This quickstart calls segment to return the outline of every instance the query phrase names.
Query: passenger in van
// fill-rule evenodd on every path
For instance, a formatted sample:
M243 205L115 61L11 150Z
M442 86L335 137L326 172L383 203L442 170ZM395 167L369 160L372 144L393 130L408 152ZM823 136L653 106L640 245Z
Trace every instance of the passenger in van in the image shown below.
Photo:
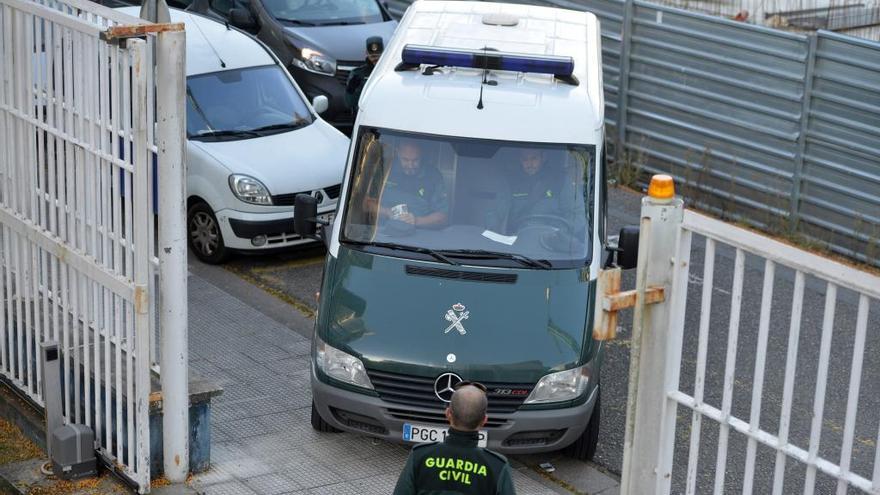
M379 206L379 217L399 221L417 227L437 227L446 224L448 216L448 194L441 174L433 165L423 164L423 152L421 144L415 141L405 140L398 144L393 164L385 183Z
M558 197L562 180L545 166L545 160L544 151L537 149L524 149L518 152L519 165L509 176L511 200L510 212L508 216L508 233L514 233L528 223L530 218L540 215L553 214L558 208Z

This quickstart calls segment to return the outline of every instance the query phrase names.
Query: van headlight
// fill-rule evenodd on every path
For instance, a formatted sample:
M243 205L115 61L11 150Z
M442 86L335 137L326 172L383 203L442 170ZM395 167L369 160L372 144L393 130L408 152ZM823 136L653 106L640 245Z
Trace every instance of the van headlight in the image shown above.
M319 370L328 376L337 380L357 386L373 390L372 385L361 360L351 355L333 347L316 338L316 364Z
M234 195L239 199L247 203L262 205L272 205L272 200L269 191L264 184L255 178L246 175L234 174L229 177L229 185Z
M584 366L549 374L541 378L524 403L527 404L534 404L566 401L575 399L581 396L586 390L590 379L591 368L588 364Z
M303 48L297 53L294 49L294 57L292 61L294 65L305 70L325 75L333 75L336 71L336 61L320 52L310 48Z

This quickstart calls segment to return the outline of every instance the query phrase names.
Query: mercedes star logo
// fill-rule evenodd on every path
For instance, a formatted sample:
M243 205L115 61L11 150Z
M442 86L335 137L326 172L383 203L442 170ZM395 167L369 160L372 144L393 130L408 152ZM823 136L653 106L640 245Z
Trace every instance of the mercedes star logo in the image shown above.
M456 386L462 381L461 377L454 373L445 373L436 378L434 385L435 394L442 402L449 403Z

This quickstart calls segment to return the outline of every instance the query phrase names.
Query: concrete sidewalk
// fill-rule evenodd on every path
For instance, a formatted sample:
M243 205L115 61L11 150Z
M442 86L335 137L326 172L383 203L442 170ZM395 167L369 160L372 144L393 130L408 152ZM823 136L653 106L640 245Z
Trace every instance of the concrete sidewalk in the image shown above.
M210 494L387 494L391 492L408 454L407 447L349 433L329 434L315 432L310 425L309 340L292 329L312 329L312 322L288 305L288 314L277 300L224 270L204 266L193 271L214 270L211 282L193 273L189 277L190 364L193 371L219 382L225 392L212 403L212 469L193 478L193 487ZM617 482L587 464L563 459L558 460L556 476L567 471L566 480L543 475L516 459L512 459L516 487L519 494L588 493L616 494ZM263 294L247 299L251 304L264 302L270 315L285 311L284 324L230 293L247 294L249 290ZM223 291L213 283L225 286Z

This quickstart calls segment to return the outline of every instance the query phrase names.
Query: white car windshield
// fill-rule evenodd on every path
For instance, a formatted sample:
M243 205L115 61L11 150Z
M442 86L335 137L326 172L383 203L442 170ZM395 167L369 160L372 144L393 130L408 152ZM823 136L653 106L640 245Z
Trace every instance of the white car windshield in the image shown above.
M374 23L383 21L383 15L376 0L265 0L263 2L267 9L276 19L302 25L338 25Z
M426 257L454 263L490 266L522 266L532 268L566 268L586 265L591 252L592 171L595 155L595 146L555 144L538 144L420 135L387 130L371 129L361 132L351 177L341 242L368 248L397 250L400 256Z
M188 139L217 140L244 139L288 131L312 123L312 115L286 74L279 66L271 65L223 71L187 77L187 135Z

